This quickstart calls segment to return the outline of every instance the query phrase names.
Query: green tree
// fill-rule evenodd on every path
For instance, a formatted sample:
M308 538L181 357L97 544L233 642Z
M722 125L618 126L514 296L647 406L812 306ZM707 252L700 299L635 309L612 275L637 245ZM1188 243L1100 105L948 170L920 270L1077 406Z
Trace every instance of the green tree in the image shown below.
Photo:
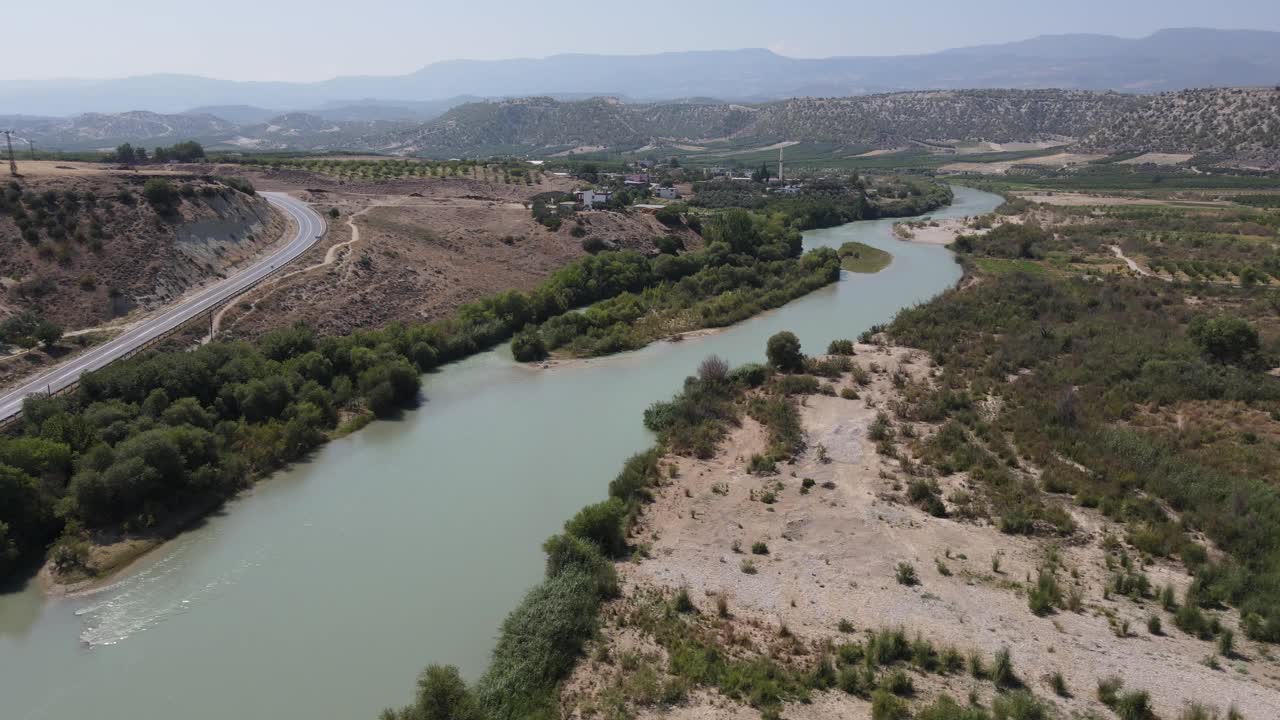
M131 144L126 142L118 146L115 151L115 160L120 163L127 165L133 164L136 158L134 149Z
M804 360L799 339L795 334L789 331L782 331L771 336L767 342L766 354L769 364L779 371L786 372L797 372L803 369Z
M1239 364L1256 356L1261 347L1258 331L1245 320L1233 317L1208 318L1201 316L1193 320L1188 329L1188 335L1201 351L1216 361L1222 363Z
M515 335L512 341L511 346L514 358L519 362L533 362L547 357L548 353L546 345L536 330L531 327Z
M585 507L565 524L565 530L570 535L594 542L604 554L613 557L619 557L625 553L626 547L623 520L626 514L626 507L623 501L615 497L608 500Z

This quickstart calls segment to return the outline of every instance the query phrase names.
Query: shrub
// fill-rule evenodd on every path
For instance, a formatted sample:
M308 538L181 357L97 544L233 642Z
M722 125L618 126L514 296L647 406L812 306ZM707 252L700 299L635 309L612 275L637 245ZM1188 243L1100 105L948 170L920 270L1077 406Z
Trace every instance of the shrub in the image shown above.
M876 690L872 695L872 720L905 720L911 716L907 705L904 701L884 690Z
M767 544L762 541L757 541L752 544L751 552L756 555L765 555L769 554L769 550Z
M782 331L771 336L767 341L766 354L769 364L774 368L782 372L800 372L804 366L804 358L799 340L795 334L788 331Z
M998 695L993 702L992 709L993 720L1050 720L1053 716L1048 706L1025 690L1019 690Z
M1053 612L1054 608L1062 603L1062 596L1055 575L1047 569L1041 569L1038 574L1036 586L1032 589L1028 596L1029 607L1036 616L1043 616Z
M906 562L900 562L896 567L895 576L898 583L907 586L913 586L919 584L919 580L914 566Z
M984 666L983 658L979 651L975 650L970 653L968 660L968 670L970 675L976 679L983 679L986 675L986 670Z
M1219 654L1226 658L1230 658L1234 656L1234 634L1232 630L1228 629L1224 629L1218 637L1217 645Z
M854 344L852 340L844 339L839 340L834 340L829 343L827 350L827 354L832 355L851 356L855 354Z
M903 696L909 696L914 693L914 686L910 677L903 670L899 669L893 671L883 678L880 684L882 688L896 695Z
M479 720L480 716L475 699L462 679L457 668L453 666L430 665L419 675L414 703L398 712L390 710L384 711L383 718L387 720Z
M159 212L163 214L173 213L176 205L180 200L180 194L166 179L152 177L143 184L143 197Z
M1018 687L1020 683L1014 669L1009 648L1004 647L996 653L991 670L991 679L997 687L1007 688Z
M1117 703L1120 691L1123 687L1123 680L1116 676L1109 676L1098 681L1097 688L1097 697L1100 702L1106 706L1114 708Z
M543 359L548 356L548 351L545 343L535 329L527 328L514 336L511 343L511 349L516 362L531 362Z
M1117 698L1113 708L1119 720L1149 720L1154 717L1150 704L1149 692L1142 690L1134 690L1120 694Z
M1233 317L1207 318L1201 316L1194 319L1188 328L1188 335L1207 356L1221 363L1240 363L1258 353L1261 347L1257 330L1245 320Z
M1158 636L1163 634L1161 618L1155 614L1151 614L1147 620L1147 629L1150 634Z
M741 572L745 574L752 575L757 574L758 571L753 561L749 558L745 558L741 561L740 566Z
M623 522L628 510L619 498L612 497L605 501L584 507L571 519L565 523L565 531L570 535L594 542L604 554L613 557L620 557L625 554L626 546Z
M687 587L682 586L678 591L675 597L673 605L675 610L680 613L692 613L696 612L696 608L689 594Z
M1060 671L1054 671L1050 676L1049 683L1051 688L1056 695L1065 698L1070 697L1070 693L1063 675Z

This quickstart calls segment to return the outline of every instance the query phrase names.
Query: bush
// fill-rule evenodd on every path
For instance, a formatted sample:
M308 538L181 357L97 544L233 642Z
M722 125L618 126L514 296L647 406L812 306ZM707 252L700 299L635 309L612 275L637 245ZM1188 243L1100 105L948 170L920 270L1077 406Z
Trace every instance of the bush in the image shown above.
M1063 675L1060 671L1054 671L1050 676L1050 686L1054 693L1060 697L1066 698L1070 697L1070 693Z
M795 334L788 331L782 331L771 336L767 341L766 354L769 364L774 368L782 372L798 372L804 369L804 358L799 340Z
M544 359L549 354L545 343L537 331L531 328L527 328L514 336L511 343L511 349L515 360L519 362L532 362Z
M1031 590L1028 596L1029 606L1033 613L1038 616L1042 616L1052 613L1054 608L1062 604L1062 595L1055 577L1051 570L1041 569L1038 574L1036 586Z
M430 665L420 674L417 682L418 686L414 703L410 706L397 711L387 710L382 715L383 720L479 720L480 716L474 697L466 686L455 666Z
M1123 680L1116 676L1109 676L1098 681L1097 688L1097 698L1103 704L1109 707L1113 707L1117 704L1120 690L1123 688Z
M1113 708L1119 720L1151 720L1154 716L1150 703L1149 693L1144 690L1134 690L1120 694L1117 698Z
M626 505L618 498L612 497L605 501L584 507L564 525L567 534L594 542L606 556L621 557L626 553L626 541L623 523L627 513Z
M998 651L994 659L991 671L991 679L997 687L1008 688L1017 687L1021 684L1014 670L1010 650L1006 647Z
M841 340L834 340L829 343L827 350L827 355L851 356L855 354L854 344L852 340L843 339Z
M150 178L144 183L142 193L144 198L161 214L169 214L175 211L175 207L180 200L180 194L167 180L160 178Z
M751 552L756 555L765 555L769 554L769 550L767 544L762 541L757 541L752 544Z
M1050 720L1053 716L1049 707L1024 689L998 695L993 702L992 709L993 720Z
M919 580L914 566L909 563L901 562L896 565L895 576L898 583L907 586L913 586L919 584Z
M1188 328L1188 335L1205 354L1221 363L1240 363L1257 354L1261 347L1257 330L1245 320L1233 317L1207 318L1201 316L1194 319Z
M872 720L905 720L911 716L907 705L904 701L884 690L876 690L872 695L872 710L871 714Z

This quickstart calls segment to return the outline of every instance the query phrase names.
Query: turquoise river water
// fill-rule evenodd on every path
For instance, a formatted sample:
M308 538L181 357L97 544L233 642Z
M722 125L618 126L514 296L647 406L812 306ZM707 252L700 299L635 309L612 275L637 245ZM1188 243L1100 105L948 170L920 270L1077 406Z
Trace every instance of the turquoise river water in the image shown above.
M516 364L505 347L473 357L425 377L423 406L396 422L379 422L321 449L313 458L260 483L206 522L149 555L100 592L77 598L45 598L36 586L0 597L0 716L10 720L196 720L319 718L372 720L382 707L408 702L418 670L431 662L456 663L470 679L482 672L500 622L542 573L541 542L581 506L600 499L625 458L652 443L640 420L645 406L671 396L704 357L716 353L734 364L762 360L766 337L782 329L793 330L809 353L821 353L831 339L850 338L955 284L961 271L946 249L896 241L886 220L860 222L805 234L806 248L857 240L891 251L893 264L877 275L844 274L840 282L718 333L678 343L661 342L639 351L543 371ZM956 187L956 202L933 218L989 213L1001 200L994 195Z

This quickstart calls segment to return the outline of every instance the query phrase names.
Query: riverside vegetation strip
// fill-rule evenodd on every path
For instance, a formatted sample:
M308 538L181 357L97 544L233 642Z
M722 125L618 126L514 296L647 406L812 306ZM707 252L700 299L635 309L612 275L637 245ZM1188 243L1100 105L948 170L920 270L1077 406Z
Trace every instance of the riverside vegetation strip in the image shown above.
M708 248L703 252L649 258L630 251L600 253L567 265L531 293L508 291L462 307L448 320L319 339L305 326L274 332L253 343L212 343L190 353L150 353L85 376L75 394L55 398L33 397L26 403L20 436L0 440L0 577L11 577L47 555L59 580L70 581L99 577L113 570L123 558L99 557L98 546L127 536L157 542L258 478L296 460L368 415L391 416L418 398L420 373L475 353L575 308L616 298L607 315L589 309L590 318L605 317L610 322L582 330L594 353L637 347L665 333L622 335L616 327L640 316L615 313L615 309L646 301L650 328L667 328L678 314L685 328L729 323L745 317L739 301L748 298L747 314L796 297L837 279L838 257L828 248L799 256L799 234L782 215L765 217L739 210L722 212L707 222Z

